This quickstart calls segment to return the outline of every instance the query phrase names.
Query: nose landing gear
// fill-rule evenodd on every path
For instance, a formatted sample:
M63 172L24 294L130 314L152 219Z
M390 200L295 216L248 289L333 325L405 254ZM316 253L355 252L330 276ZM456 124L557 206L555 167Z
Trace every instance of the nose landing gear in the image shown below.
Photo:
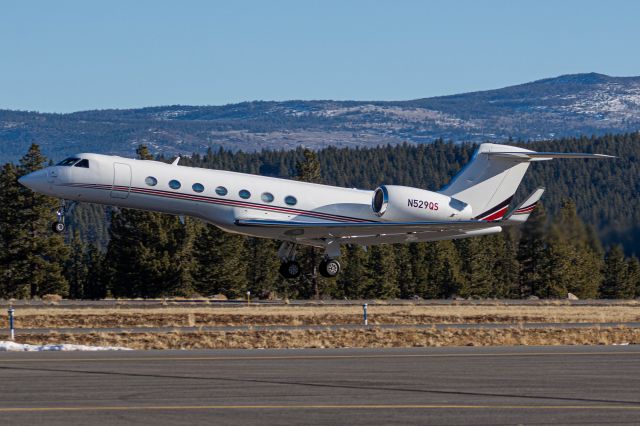
M56 233L60 233L64 232L66 228L65 221L65 215L70 211L73 206L75 206L76 202L71 202L68 207L66 200L61 200L61 204L56 211L57 220L52 223L51 227L52 231Z

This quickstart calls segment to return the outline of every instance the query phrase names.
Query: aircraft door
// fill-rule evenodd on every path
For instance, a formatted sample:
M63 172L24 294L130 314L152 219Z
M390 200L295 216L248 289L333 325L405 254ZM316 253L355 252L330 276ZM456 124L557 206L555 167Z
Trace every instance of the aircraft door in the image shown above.
M118 163L114 163L114 175L113 184L111 192L111 197L124 199L128 197L130 191L131 183L131 168L128 164Z

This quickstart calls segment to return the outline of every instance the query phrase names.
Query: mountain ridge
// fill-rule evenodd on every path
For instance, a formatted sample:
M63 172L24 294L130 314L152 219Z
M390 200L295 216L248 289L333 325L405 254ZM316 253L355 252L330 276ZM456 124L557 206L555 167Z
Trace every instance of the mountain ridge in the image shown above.
M32 142L40 143L44 153L55 160L77 152L87 151L131 156L136 145L145 143L157 154L173 155L204 151L209 148L251 151L266 149L291 149L302 145L315 149L327 146L368 147L406 142L413 143L428 143L440 138L460 142L503 142L511 139L524 140L544 140L553 138L637 131L640 127L640 77L616 77L595 73L563 75L496 89L401 101L345 101L323 100L254 101L216 106L171 105L128 109L92 110L61 114L24 111L0 110L0 161L16 161Z

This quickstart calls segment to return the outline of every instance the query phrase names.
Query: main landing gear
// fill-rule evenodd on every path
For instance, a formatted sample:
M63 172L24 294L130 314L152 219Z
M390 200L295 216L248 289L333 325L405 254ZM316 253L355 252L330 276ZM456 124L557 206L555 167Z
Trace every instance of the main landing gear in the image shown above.
M337 260L328 258L321 261L319 267L319 271L321 275L328 278L332 278L337 276L341 268L340 264Z
M280 274L285 278L290 279L296 278L300 276L301 270L300 266L298 262L294 260L289 260L291 261L286 261L281 263L279 270Z
M299 277L301 273L301 268L299 264L295 259L296 251L296 245L292 243L288 242L283 242L280 247L278 252L278 256L281 260L281 264L279 270L280 273L284 278L291 279Z
M283 242L279 250L278 255L282 262L280 266L279 271L284 278L291 279L296 278L300 276L302 272L300 265L295 258L296 245L289 242ZM332 258L327 254L325 254L325 258L320 262L318 269L321 275L327 278L333 278L337 276L341 268L340 264L337 260Z
M54 233L62 233L66 229L65 220L65 216L71 209L76 203L72 202L67 206L66 200L61 200L61 204L56 211L57 220L52 223L51 227Z

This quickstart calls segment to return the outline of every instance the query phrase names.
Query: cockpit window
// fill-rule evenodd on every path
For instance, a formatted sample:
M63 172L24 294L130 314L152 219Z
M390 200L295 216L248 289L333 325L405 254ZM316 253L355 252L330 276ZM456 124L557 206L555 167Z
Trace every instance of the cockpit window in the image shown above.
M71 166L80 160L79 158L78 158L71 157L64 160L57 164L59 166Z
M90 168L89 167L89 161L86 159L82 159L77 163L76 163L74 167Z

